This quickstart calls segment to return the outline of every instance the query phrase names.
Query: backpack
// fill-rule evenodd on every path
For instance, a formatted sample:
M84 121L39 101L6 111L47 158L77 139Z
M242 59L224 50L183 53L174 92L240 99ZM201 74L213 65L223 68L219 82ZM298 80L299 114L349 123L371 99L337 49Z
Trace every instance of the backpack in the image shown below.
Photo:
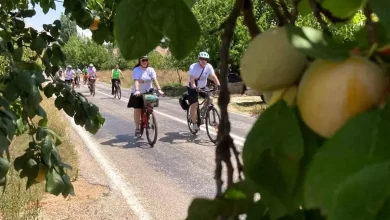
M188 110L189 108L188 97L188 93L187 91L183 93L179 99L179 103L183 110Z

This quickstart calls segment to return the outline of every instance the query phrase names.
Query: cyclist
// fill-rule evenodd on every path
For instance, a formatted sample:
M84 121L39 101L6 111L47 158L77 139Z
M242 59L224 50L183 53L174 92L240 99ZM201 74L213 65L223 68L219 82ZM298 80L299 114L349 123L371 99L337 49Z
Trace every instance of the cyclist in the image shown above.
M86 65L82 71L83 72L83 76L84 84L86 83L88 75L87 67Z
M188 94L188 99L190 106L190 114L193 125L193 130L197 131L199 128L197 124L197 118L198 98L199 94L202 98L206 98L207 94L203 92L200 92L200 89L204 89L207 85L207 79L210 77L217 87L217 91L220 87L220 83L211 64L208 63L209 58L209 54L206 52L200 52L198 56L198 61L190 66L189 71L188 84L187 88ZM212 100L210 97L210 103ZM205 105L209 105L206 102Z
M118 65L116 65L114 69L112 71L111 81L112 85L112 95L114 95L114 89L115 81L118 81L120 86L121 81L120 80L121 77L123 79L124 78L122 73L121 70L120 70Z
M88 68L87 70L88 76L88 88L90 88L91 83L95 83L96 79L98 76L96 69L93 65L92 63L91 63Z
M71 65L68 65L66 70L65 71L65 83L71 83L72 85L72 89L74 89L74 79L73 81L75 73L74 70L73 70Z
M149 66L149 61L148 56L145 55L140 58L137 65L133 69L133 78L134 82L133 86L131 90L131 95L127 107L130 108L134 108L134 115L135 132L135 136L138 137L140 133L140 127L139 129L141 113L144 106L142 94L149 90L153 88L152 81L156 84L159 94L165 94L161 90L161 88L157 80L155 69Z
M80 83L80 76L82 72L78 67L74 68L76 69L75 73L76 71L76 80L75 84L79 85Z
M63 76L63 71L61 67L60 67L58 71L58 78L62 78Z

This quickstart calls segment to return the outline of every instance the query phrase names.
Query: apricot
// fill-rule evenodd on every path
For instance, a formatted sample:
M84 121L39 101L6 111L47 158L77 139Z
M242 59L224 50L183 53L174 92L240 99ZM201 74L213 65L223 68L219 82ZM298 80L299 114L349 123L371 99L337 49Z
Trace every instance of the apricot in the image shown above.
M277 28L272 28L260 34L253 39L251 41L241 60L241 64L240 65L242 78L246 85L260 92L276 90L287 87L298 81L304 70L307 61L306 56L290 44L287 35L286 27L275 27Z
M90 26L90 30L94 30L93 31L98 29L98 25L100 20L99 18L95 17L91 25Z
M303 120L313 131L324 137L329 138L351 118L379 104L388 84L388 79L384 72L374 63L364 57L356 56L352 56L343 61L333 61L317 60L312 63L305 72L299 85L297 97L297 105Z

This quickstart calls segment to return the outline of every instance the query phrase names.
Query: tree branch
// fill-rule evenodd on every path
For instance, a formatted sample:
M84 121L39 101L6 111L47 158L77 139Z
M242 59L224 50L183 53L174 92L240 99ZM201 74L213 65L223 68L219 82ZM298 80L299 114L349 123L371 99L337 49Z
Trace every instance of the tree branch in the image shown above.
M331 36L331 32L330 32L326 22L323 19L321 13L321 7L316 0L310 0L310 5L312 8L315 16L321 27L324 32L330 36Z
M229 49L230 45L233 35L237 20L243 7L244 0L236 0L232 10L229 16L225 22L224 29L222 36L222 43L220 53L221 62L220 69L220 78L221 88L220 95L218 100L218 104L221 112L221 123L219 124L218 131L217 143L216 152L216 164L215 177L217 185L217 197L222 196L222 168L221 161L223 161L227 164L228 170L228 187L232 184L233 180L233 175L231 163L230 158L230 149L233 143L233 141L230 135L230 125L227 107L230 101L230 93L228 89L228 82L227 82L229 55Z
M298 9L298 5L300 1L301 0L292 0L293 8L293 12L292 10L290 24L295 25L295 23L297 19L299 13Z
M252 0L244 0L243 4L243 8L242 10L243 12L244 22L247 27L252 39L256 36L261 33L261 32L256 22L256 20L253 13L253 7Z
M285 1L286 0L279 0L279 3L281 7L286 18L287 19L291 22L292 16L288 9L287 5Z
M367 18L365 27L366 26L368 34L368 39L370 44L374 44L378 42L377 38L377 34L376 27L373 21L371 15L372 17L372 10L369 5L366 5L366 6L363 11L366 18Z
M270 5L274 12L278 20L278 26L284 26L286 23L286 18L285 18L280 10L280 9L277 3L273 0L265 0L265 2L266 2Z

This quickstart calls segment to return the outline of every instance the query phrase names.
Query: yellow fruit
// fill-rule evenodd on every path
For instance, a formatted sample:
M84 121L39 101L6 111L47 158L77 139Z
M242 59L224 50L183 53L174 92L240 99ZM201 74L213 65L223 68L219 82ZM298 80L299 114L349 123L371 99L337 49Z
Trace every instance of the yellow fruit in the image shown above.
M379 104L382 95L386 88L388 83L388 79L384 72L375 64L364 57L353 56L343 61L331 61L317 60L312 63L306 71L299 85L297 100L297 104L304 122L313 130L320 135L324 137L330 137L351 118Z
M47 166L41 163L39 165L39 169L37 177L35 179L36 182L41 182L45 180L45 176L48 168L47 167Z
M93 30L97 30L98 28L99 20L100 22L99 18L97 18L95 17L91 25L90 24L90 29Z
M241 76L246 85L260 92L276 90L287 87L298 81L303 72L307 60L304 54L303 54L295 48L291 46L288 40L286 29L283 27L275 27L277 28L272 28L260 34L252 40L242 58L240 66L241 70Z
M296 97L298 89L298 88L295 84L289 87L273 91L272 94L271 98L268 104L268 106L270 106L274 104L280 100L280 99L284 99L287 103L290 106L294 106L296 103Z

